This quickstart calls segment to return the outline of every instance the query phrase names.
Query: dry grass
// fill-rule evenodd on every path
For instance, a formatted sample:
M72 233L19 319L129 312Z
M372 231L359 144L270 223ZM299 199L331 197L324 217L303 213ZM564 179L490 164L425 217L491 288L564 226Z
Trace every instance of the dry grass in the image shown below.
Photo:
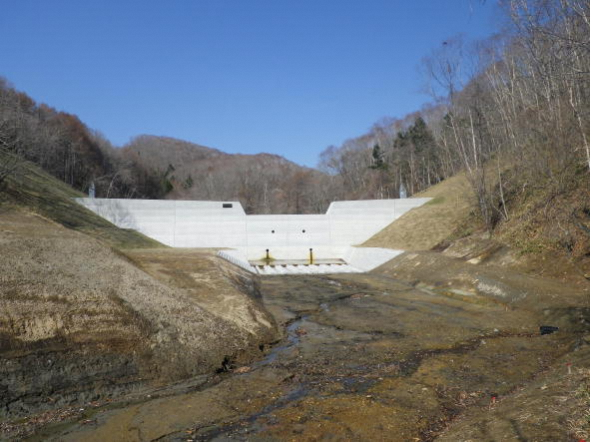
M10 349L28 349L48 346L46 341L67 336L71 342L99 342L108 337L128 340L130 344L143 335L135 322L131 321L128 310L122 308L112 295L117 288L103 288L100 282L100 275L91 276L94 269L91 258L106 258L102 249L108 249L94 241L52 223L32 214L5 208L0 218L0 273L0 299L3 335L11 341ZM77 265L86 268L81 272L76 272ZM96 245L98 254L92 252ZM76 282L77 273L81 280Z
M569 432L575 439L580 440L589 441L590 437L590 373L589 368L580 368L575 371L575 376L572 384L575 387L570 389L566 397L566 401L570 401L575 404L574 413L567 421Z
M589 280L589 172L586 168L573 168L560 183L541 178L534 184L518 177L513 185L514 191L509 197L510 220L500 224L495 231L495 236L504 243L512 246L524 263L531 262L529 268L538 270L555 277L566 277L575 272ZM568 262L557 266L557 260Z
M264 336L266 331L274 331L274 322L259 303L252 298L243 296L246 289L235 283L235 279L239 277L239 270L233 269L230 275L227 270L228 266L215 256L215 252L201 249L139 249L127 251L126 254L131 260L156 279L163 282L172 287L182 289L203 308L242 330L247 331L255 336Z
M68 368L57 383L12 385L4 399L15 404L1 413L18 414L25 410L49 406L35 398L39 389L67 402L78 389L94 389L91 384L80 387L76 378L92 380L97 377L100 386L120 383L118 376L108 375L112 365L129 365L135 369L123 369L132 382L175 380L211 372L219 367L222 361L256 350L261 342L276 340L276 330L264 311L222 273L215 271L213 254L201 254L198 260L192 255L168 261L168 271L148 274L142 261L145 257L125 254L140 248L159 248L157 255L170 249L136 232L120 229L78 204L72 198L83 195L26 162L16 177L12 177L0 188L0 356L7 365L2 365L0 372L3 377L30 377L41 380L53 376L40 360L46 352L54 352ZM184 276L188 284L182 285L166 277L166 273ZM191 271L184 274L184 262L191 262ZM208 284L191 284L206 279Z
M473 193L466 179L464 174L458 174L414 196L433 198L427 204L409 211L362 245L368 247L382 247L406 250L427 250L431 249L452 235L459 225L469 217L474 205Z
M74 201L74 197L84 197L86 196L51 176L30 162L23 162L17 176L9 177L0 190L0 210L8 205L23 207L71 229L88 234L116 248L133 248L164 247L160 243L135 231L121 229L95 214Z
M129 353L149 351L164 378L180 378L216 369L224 357L241 351L272 329L263 312L221 274L211 273L213 257L193 259L190 276L196 281L207 277L207 284L191 290L165 278L161 281L137 268L133 263L100 242L80 233L62 227L34 214L5 208L0 218L0 331L5 352L47 348L51 343L63 346L95 346ZM173 269L185 262L175 257L167 264ZM198 298L199 291L207 295ZM240 322L230 316L233 312Z
M509 267L524 273L552 278L582 286L588 286L589 278L589 177L587 169L576 167L557 182L546 179L533 184L506 165L502 173L509 219L499 221L491 235L486 232L478 214L474 195L464 173L458 174L416 195L418 197L431 197L432 201L408 212L366 242L363 246L382 247L412 251L438 250L447 255L478 263L488 263ZM489 184L497 183L498 173L494 167L487 172Z

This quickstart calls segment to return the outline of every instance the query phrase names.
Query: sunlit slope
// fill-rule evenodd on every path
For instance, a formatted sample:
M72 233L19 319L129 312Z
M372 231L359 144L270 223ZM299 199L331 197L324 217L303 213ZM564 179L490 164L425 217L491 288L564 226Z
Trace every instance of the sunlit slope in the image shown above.
M260 344L277 340L272 320L260 305L245 293L211 252L193 250L164 260L176 251L134 232L120 229L74 202L72 197L82 195L27 163L0 191L0 350L0 422L9 417L25 416L40 410L79 404L98 397L109 398L136 390L151 384L183 379L212 372L225 362L254 353L258 356ZM151 276L152 266L163 272Z
M465 177L465 174L461 173L427 189L412 197L429 197L433 199L425 204L406 213L367 241L362 245L368 247L382 247L406 250L429 250L450 236L460 223L467 218L474 203L474 196Z
M165 247L158 242L132 230L121 229L75 202L73 197L84 197L85 195L45 172L30 162L23 162L17 174L9 178L0 190L0 204L15 205L41 215L66 227L92 236L99 239L116 248L132 248Z

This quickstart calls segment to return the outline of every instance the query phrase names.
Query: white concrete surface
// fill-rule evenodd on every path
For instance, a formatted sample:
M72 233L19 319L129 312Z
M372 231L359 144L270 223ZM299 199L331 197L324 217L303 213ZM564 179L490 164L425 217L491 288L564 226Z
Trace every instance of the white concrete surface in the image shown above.
M157 200L105 199L77 198L78 202L121 228L134 229L169 246L199 248L232 248L233 251L220 251L220 256L252 272L267 274L290 273L360 272L372 269L395 256L401 252L380 248L350 248L354 245L361 244L409 210L425 203L429 198L347 201L332 202L325 214L301 215L246 215L240 202ZM265 258L268 249L272 259L301 261L308 259L310 247L316 259L344 259L346 264L289 265L254 267L248 262Z

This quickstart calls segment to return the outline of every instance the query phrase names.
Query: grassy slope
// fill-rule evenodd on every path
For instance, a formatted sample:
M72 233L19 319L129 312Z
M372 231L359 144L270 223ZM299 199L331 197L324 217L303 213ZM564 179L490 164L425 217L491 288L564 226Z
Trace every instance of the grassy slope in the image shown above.
M432 197L431 201L424 205L408 212L363 244L363 246L374 247L382 247L407 250L427 250L431 249L449 237L457 228L462 223L468 218L473 207L474 197L464 174L458 174L414 196L416 197Z
M589 173L586 165L574 165L553 180L540 177L535 183L518 175L513 180L512 192L508 195L509 220L501 223L495 229L494 238L506 245L510 245L525 260L521 260L525 272L534 272L538 269L539 273L568 281L577 280L589 281ZM558 261L565 262L561 266Z
M84 197L86 196L53 177L31 163L24 162L15 178L11 176L0 191L0 203L26 209L56 222L66 227L89 235L103 241L109 245L119 249L136 248L163 247L160 243L135 231L121 229L95 214L74 201L74 197Z
M589 277L589 177L587 169L578 167L568 171L561 180L559 186L549 180L530 183L515 171L506 170L505 174L514 176L504 179L508 185L506 196L509 219L500 221L489 237L478 217L474 194L462 172L414 196L433 198L430 202L405 214L366 242L362 246L383 247L412 251L443 250L446 255L481 262L485 261L511 267L526 273L559 279L565 282L588 285Z

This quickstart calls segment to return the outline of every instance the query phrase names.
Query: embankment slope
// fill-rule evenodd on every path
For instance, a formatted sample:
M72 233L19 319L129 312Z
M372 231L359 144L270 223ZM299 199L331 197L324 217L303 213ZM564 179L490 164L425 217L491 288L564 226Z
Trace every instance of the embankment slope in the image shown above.
M70 197L76 193L30 164L19 181L12 181L2 192L0 210L0 417L20 416L40 410L75 404L124 393L142 387L210 373L238 356L258 351L259 345L276 339L276 328L273 321L260 304L242 288L234 275L222 269L213 253L194 252L190 277L195 284L161 278L142 269L141 256L129 257L128 253L160 245L132 231L121 230L74 203ZM170 250L163 248L150 249L160 255Z
M459 174L412 196L416 197L428 197L433 199L429 202L404 214L387 227L365 242L362 246L371 247L382 247L406 250L429 250L448 238L457 228L463 222L468 218L474 202L474 197L464 174Z

